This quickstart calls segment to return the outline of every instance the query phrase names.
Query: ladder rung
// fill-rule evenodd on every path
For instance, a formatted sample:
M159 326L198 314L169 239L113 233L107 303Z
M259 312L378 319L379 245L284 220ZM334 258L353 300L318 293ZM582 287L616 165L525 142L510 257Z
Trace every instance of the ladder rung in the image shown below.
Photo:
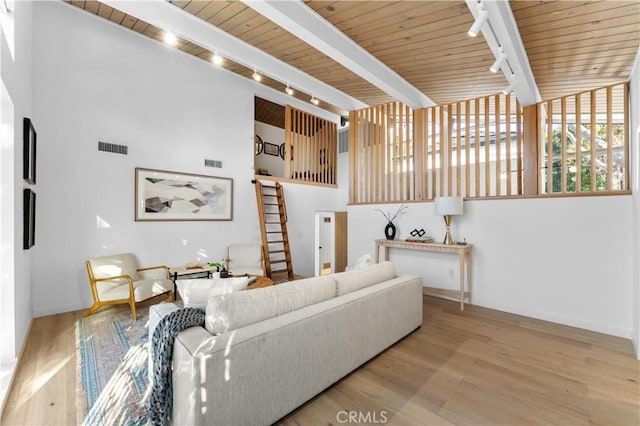
M280 234L283 232L281 231L268 231L265 233L270 234Z
M270 251L267 253L272 254L279 253L283 253L286 251L284 250L278 250L274 251Z
M281 224L281 222L277 221L269 221L265 222L265 224Z
M282 243L285 241L281 240L277 240L275 241L268 241L267 244L273 244Z
M271 265L272 264L277 263L287 263L287 260L285 259L280 259L276 260L270 260Z
M270 272L275 273L281 273L288 272L288 270L286 269L283 269L279 270L273 270Z
M280 205L277 203L263 203L263 205L276 206Z

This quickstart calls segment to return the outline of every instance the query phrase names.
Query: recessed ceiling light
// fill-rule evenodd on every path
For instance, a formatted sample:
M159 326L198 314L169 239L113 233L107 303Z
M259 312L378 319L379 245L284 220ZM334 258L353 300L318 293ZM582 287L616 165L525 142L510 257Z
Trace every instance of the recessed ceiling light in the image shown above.
M292 96L294 94L294 90L288 85L290 84L287 84L285 91L288 95Z
M262 80L262 76L256 71L258 70L254 70L254 73L252 75L253 79L258 82L260 82Z
M319 105L320 101L316 98L314 97L316 96L312 96L311 100L310 101L311 103L315 105Z
M165 31L163 35L163 39L165 43L171 46L175 46L177 43L178 39L176 35L169 31Z
M214 64L219 66L223 64L224 62L224 58L216 52L212 56L212 61Z

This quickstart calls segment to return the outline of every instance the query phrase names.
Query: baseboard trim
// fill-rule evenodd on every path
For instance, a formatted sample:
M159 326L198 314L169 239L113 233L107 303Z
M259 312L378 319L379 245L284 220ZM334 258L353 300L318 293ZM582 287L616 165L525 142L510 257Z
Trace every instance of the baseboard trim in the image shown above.
M2 395L2 399L0 407L0 418L4 417L4 411L8 397L13 387L15 379L15 374L18 367L23 357L24 351L31 332L33 322L34 318L31 318L22 343L21 348L16 359L10 374L10 376L5 393Z
M584 320L542 311L534 311L513 306L496 304L490 301L473 298L473 304L484 307L542 320L601 333L631 340L632 333L630 328L624 328L613 327L599 323Z

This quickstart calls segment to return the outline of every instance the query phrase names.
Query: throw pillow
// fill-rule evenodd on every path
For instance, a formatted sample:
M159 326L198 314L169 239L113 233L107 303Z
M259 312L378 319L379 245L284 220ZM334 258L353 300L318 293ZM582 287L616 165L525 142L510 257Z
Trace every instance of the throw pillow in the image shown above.
M180 280L176 282L177 287L185 308L188 307L205 310L209 299L210 295L226 294L247 289L248 277L233 278L221 279L222 278L205 279Z
M328 277L315 277L306 279L293 281L281 284L275 286L230 294L218 295L212 295L209 299L206 310L205 328L212 334L216 335L249 325L293 311L335 297L336 293L336 285L334 280Z

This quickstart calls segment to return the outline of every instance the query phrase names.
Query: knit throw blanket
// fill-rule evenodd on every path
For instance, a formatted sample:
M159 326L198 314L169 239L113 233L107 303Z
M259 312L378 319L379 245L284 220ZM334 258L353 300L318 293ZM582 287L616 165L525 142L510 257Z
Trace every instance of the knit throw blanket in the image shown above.
M172 355L175 337L182 331L193 326L203 326L205 322L205 312L199 309L185 308L173 312L161 319L153 334L151 346L153 365L153 382L150 396L149 419L152 425L167 425L171 414L172 404Z

